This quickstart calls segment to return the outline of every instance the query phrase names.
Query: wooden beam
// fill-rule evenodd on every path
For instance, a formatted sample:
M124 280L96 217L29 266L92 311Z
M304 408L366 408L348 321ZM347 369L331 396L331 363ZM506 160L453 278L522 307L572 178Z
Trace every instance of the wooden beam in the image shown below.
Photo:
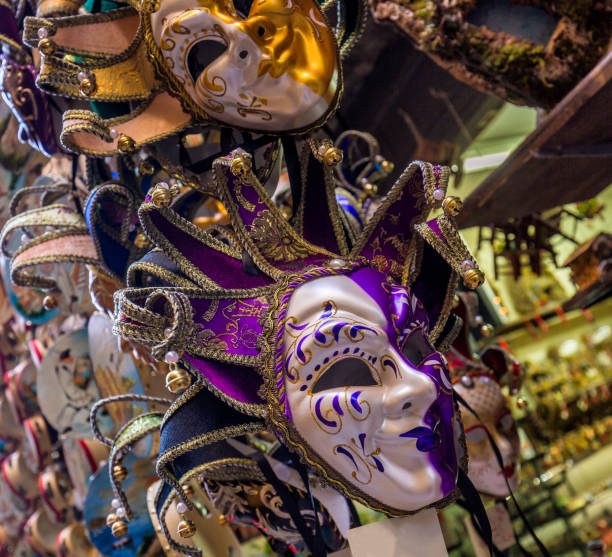
M513 217L520 217L569 203L583 200L593 197L612 182L612 158L609 153L612 142L612 52L609 52L587 76L564 98L510 156L479 185L464 201L464 208L457 220L461 228L504 222Z

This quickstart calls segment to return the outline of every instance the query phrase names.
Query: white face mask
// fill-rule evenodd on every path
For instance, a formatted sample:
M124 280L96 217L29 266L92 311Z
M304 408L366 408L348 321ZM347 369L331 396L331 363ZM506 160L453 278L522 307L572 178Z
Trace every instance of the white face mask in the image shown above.
M386 282L385 276L367 268L347 276L335 276L315 279L297 288L289 301L284 336L286 370L285 387L291 421L307 445L347 483L381 504L402 511L414 511L440 500L454 488L457 466L453 432L452 388L441 357L426 340L427 317L421 303L406 289Z
M487 375L467 376L471 382L463 378L455 384L455 390L480 417L480 422L469 412L461 408L462 420L464 424L469 461L468 475L479 492L495 496L504 497L509 495L505 477L513 491L518 488L519 466L519 440L516 424L508 408L505 398L497 381ZM487 429L498 446L505 468L501 470L487 436Z
M275 0L266 0L254 2L249 14L242 18L236 11L232 2L216 0L163 0L158 11L151 15L153 37L165 65L197 109L214 119L234 127L263 131L290 131L309 127L324 118L333 106L340 87L336 44L332 33L315 0L304 0L298 3Z

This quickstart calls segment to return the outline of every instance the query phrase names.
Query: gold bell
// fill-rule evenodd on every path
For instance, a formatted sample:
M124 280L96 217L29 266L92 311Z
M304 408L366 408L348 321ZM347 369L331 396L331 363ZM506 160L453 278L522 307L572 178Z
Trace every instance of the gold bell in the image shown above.
M94 81L88 77L79 81L79 90L83 96L87 96L91 95L95 91L96 87Z
M50 295L46 295L43 299L42 303L45 310L50 311L55 309L58 307L58 303L55 297Z
M118 149L121 153L126 154L132 153L135 149L135 141L130 137L126 135L122 134L117 141L117 145Z
M484 274L478 269L473 268L467 270L463 276L463 280L466 286L471 289L475 289L484 283Z
M393 162L389 161L390 160L383 159L380 164L381 165L381 169L384 173L388 174L392 172L394 170L394 166Z
M112 527L113 524L119 520L119 518L116 514L112 513L111 513L107 516L106 520L106 524L108 527Z
M184 538L189 538L194 536L196 532L195 524L189 520L181 520L178 525L177 530L178 535Z
M155 169L153 164L148 160L141 160L138 165L138 170L140 174L145 175L151 175L153 174Z
M153 191L151 195L151 198L156 207L161 208L168 207L174 197L168 187L157 186Z
M170 371L166 375L166 387L172 394L178 394L186 390L191 384L191 377L187 371L175 364L171 366Z
M151 243L147 237L144 233L140 232L141 233L137 234L134 240L134 244L137 248L142 249L147 247L151 245Z
M339 148L331 146L325 151L323 155L323 160L327 166L335 166L339 164L343 161L343 152Z
M224 526L228 524L228 520L226 516L227 515L221 514L219 516L219 524L222 526Z
M184 493L187 497L191 497L194 495L194 491L193 487L189 484L186 484L182 486L182 488Z
M524 398L520 397L516 400L517 407L520 409L525 409L528 405L527 401Z
M117 481L121 481L128 477L128 471L126 467L121 465L115 465L113 468L113 478Z
M112 534L115 538L119 538L125 536L128 532L128 527L127 523L121 520L117 520L112 524L111 528Z
M494 332L494 327L490 324L484 324L483 326L482 324L480 331L482 335L482 336L487 338L492 336Z
M49 55L56 51L56 44L52 40L47 38L42 38L38 44L38 48L43 55Z
M377 186L371 183L367 182L363 185L363 191L368 195L372 195L377 193Z
M252 161L250 156L246 153L242 153L235 156L231 163L230 169L233 175L240 177L244 177L252 168Z
M458 215L461 211L463 207L463 203L461 199L455 196L449 196L444 199L442 206L444 213L448 216L454 216Z

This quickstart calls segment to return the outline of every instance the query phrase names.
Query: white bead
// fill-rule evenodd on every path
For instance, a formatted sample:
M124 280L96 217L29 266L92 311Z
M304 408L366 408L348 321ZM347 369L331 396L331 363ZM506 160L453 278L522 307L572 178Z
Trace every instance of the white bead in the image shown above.
M327 146L323 144L319 146L318 151L320 155L324 155L327 150Z
M48 37L48 29L44 27L42 27L38 29L37 34L39 38L39 39L43 39L47 37Z
M172 328L170 327L168 327L164 329L164 335L167 337L171 334L172 330Z
M112 138L114 139L118 137L118 133L119 134L117 130L113 128L114 129L110 129L109 133L111 137Z
M335 258L331 260L330 260L328 264L329 267L335 269L340 269L346 266L347 264L345 260L339 258Z
M116 509L115 513L118 517L123 518L126 516L126 512L124 507L121 506Z
M156 184L156 187L165 188L163 189L168 189L169 187L168 183L161 181Z
M484 323L484 319L482 315L476 315L475 318L475 322L480 325Z
M433 196L435 200L440 201L444 199L445 198L445 194L444 190L440 189L436 189L433 193Z
M88 73L84 71L80 71L79 73L78 71L77 77L79 81L82 81L89 78L89 77Z
M187 506L184 502L180 501L176 504L176 509L179 514L183 514L187 512L188 510Z
M474 262L471 260L467 259L462 262L461 267L464 272L470 269L473 269L475 266Z
M121 501L117 498L113 498L111 502L111 506L116 509L120 507L121 507Z
M165 354L164 361L169 364L178 362L179 358L178 352L174 351L169 351Z

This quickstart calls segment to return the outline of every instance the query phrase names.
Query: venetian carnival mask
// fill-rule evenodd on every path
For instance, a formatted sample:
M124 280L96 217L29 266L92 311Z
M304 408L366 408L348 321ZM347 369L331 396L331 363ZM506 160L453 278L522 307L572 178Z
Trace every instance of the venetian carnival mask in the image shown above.
M454 488L457 470L453 433L452 386L441 358L427 339L428 317L422 304L409 290L389 282L384 275L372 269L360 269L348 275L318 278L297 288L289 301L284 336L286 370L284 380L288 414L305 442L345 480L389 506L405 511L417 510L447 496Z
M159 50L166 72L183 90L192 109L232 126L258 130L295 130L305 128L322 119L334 104L340 88L337 48L335 39L317 3L313 0L294 2L283 0L267 0L253 3L248 14L240 14L231 1L209 0L196 4L191 0L172 0L161 3L160 9L152 14L150 18L154 44Z
M464 376L456 383L454 388L468 404L480 416L480 422L469 412L462 409L462 419L464 424L467 447L470 460L468 474L474 485L479 492L499 497L505 497L509 495L506 479L513 491L517 489L519 476L519 440L517 427L499 383L493 375L485 372L475 372ZM487 431L491 434L501 454L504 466L500 468L488 438Z

